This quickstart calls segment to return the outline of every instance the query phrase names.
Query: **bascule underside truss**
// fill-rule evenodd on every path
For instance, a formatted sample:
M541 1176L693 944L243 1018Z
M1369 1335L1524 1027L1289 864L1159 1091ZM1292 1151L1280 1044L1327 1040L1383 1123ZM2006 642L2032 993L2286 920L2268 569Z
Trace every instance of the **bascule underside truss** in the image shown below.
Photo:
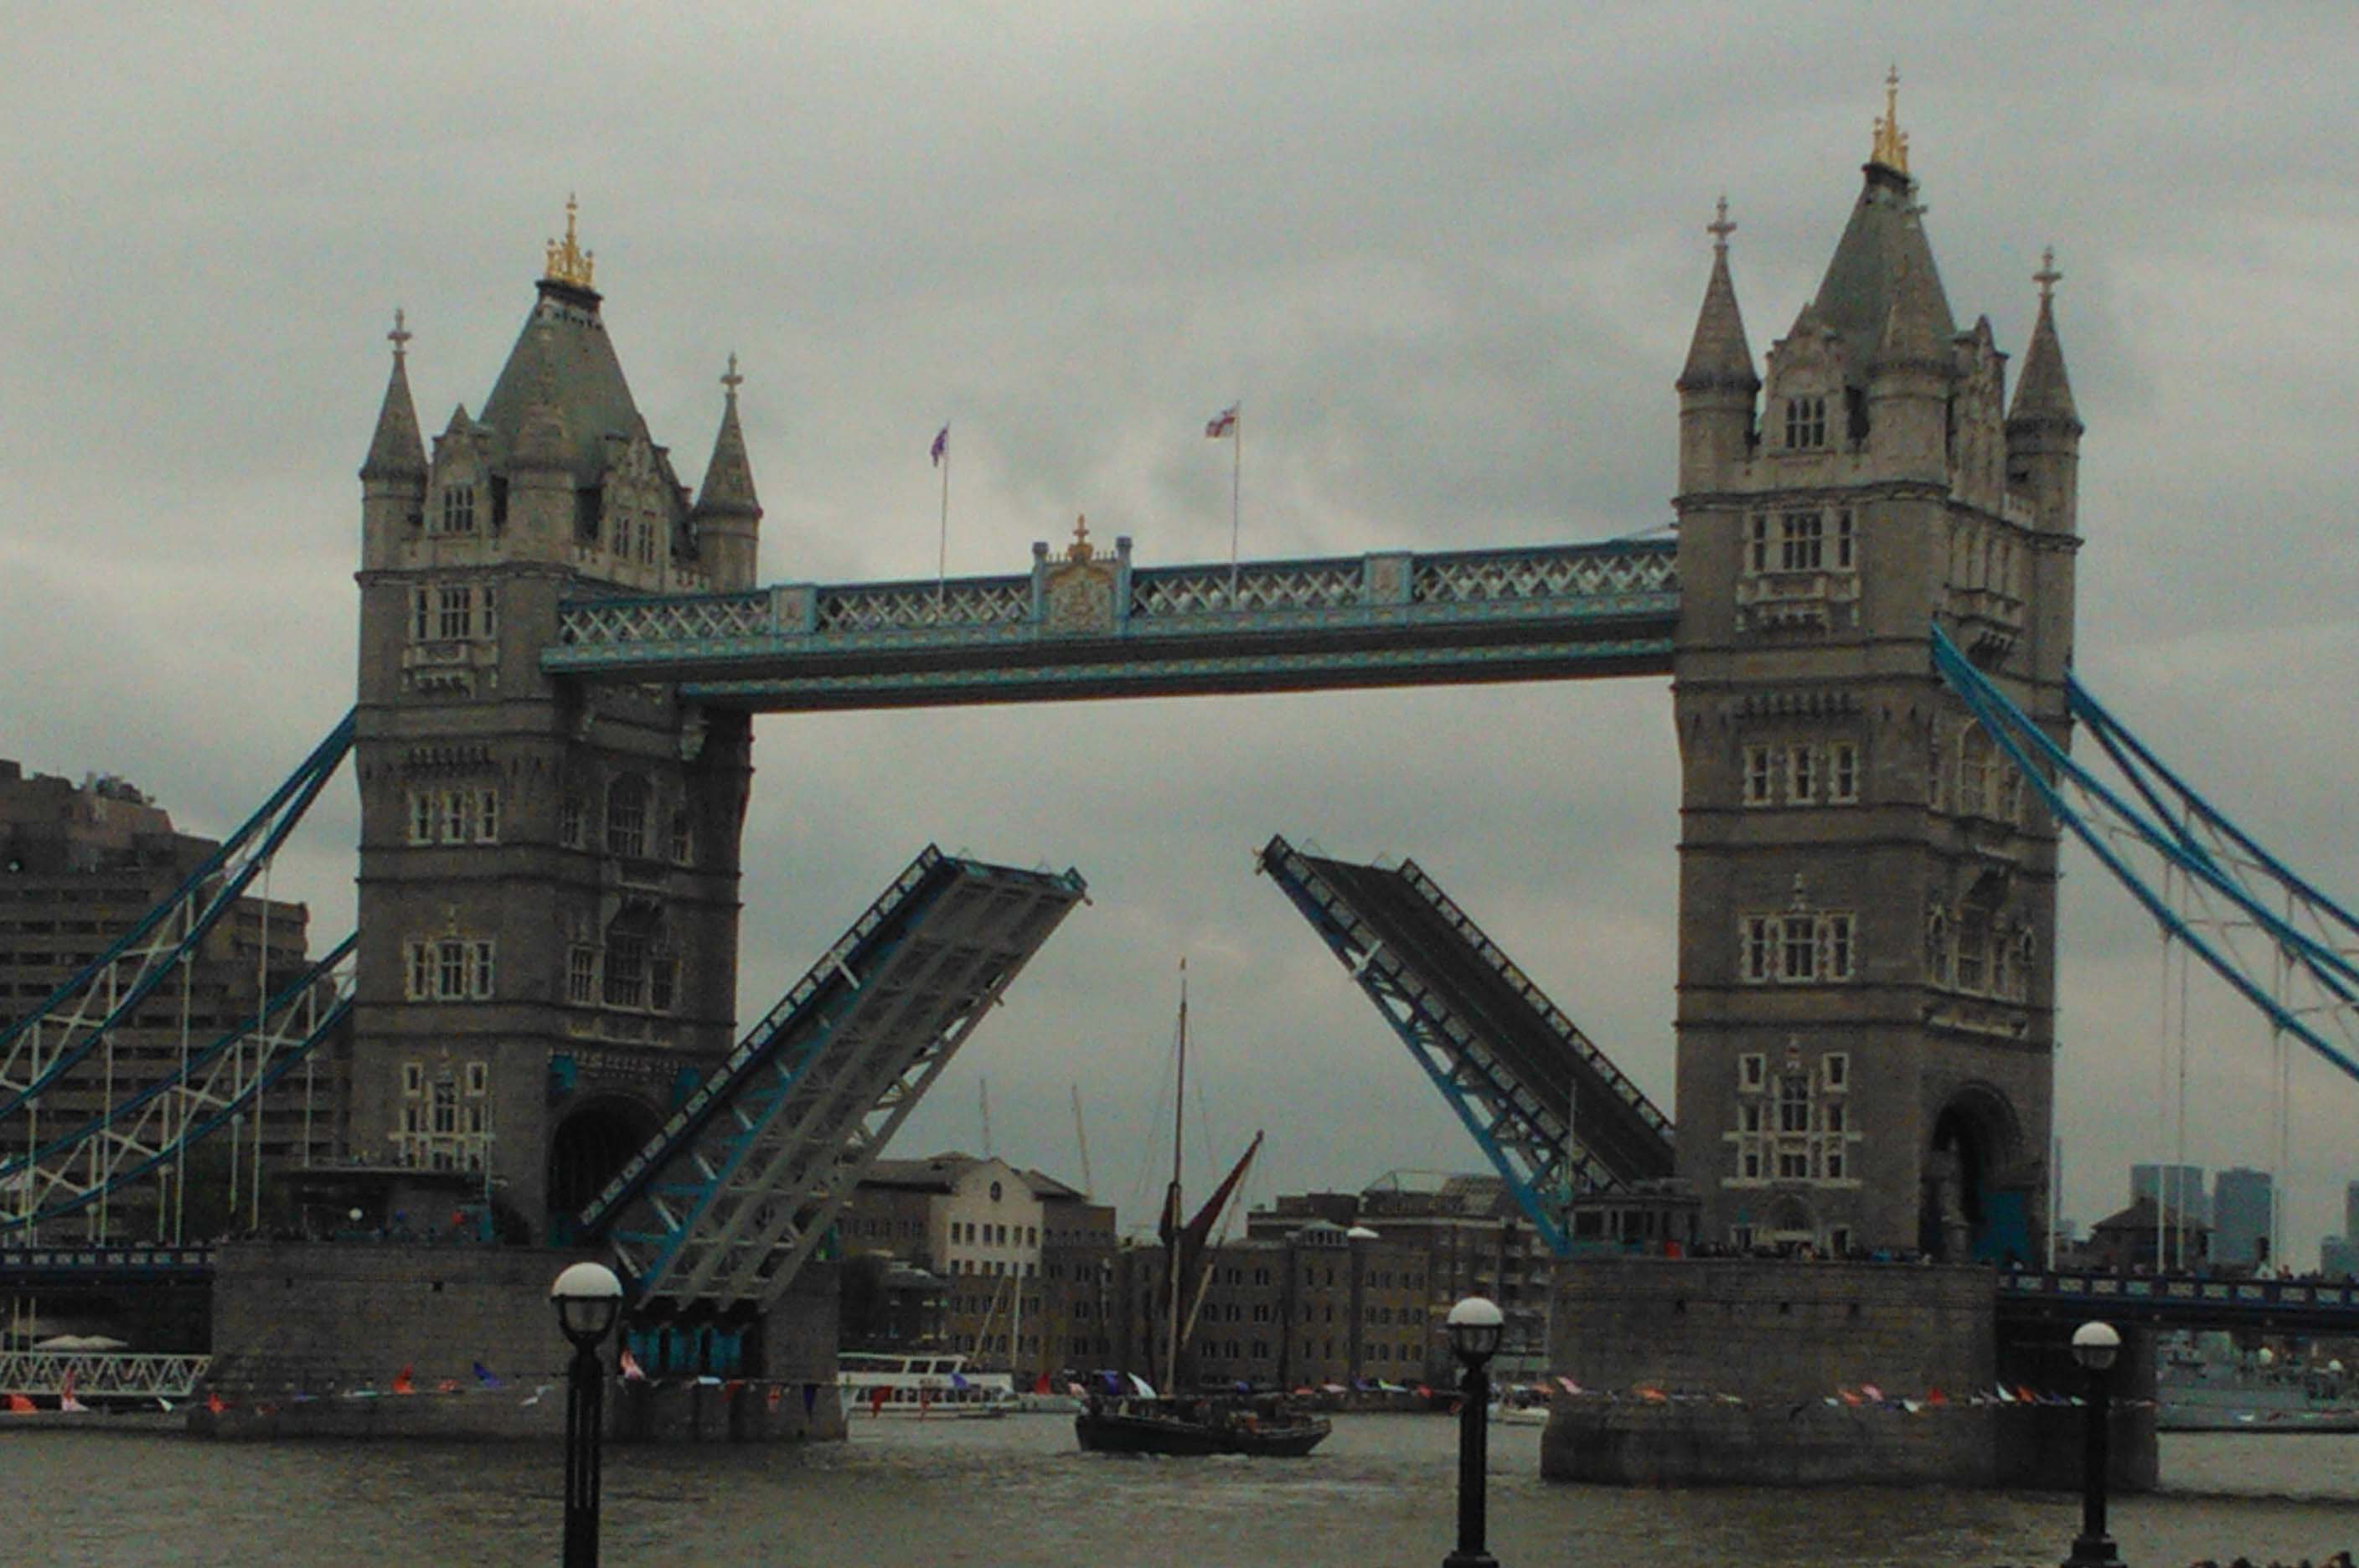
M1308 855L1275 836L1262 852L1259 862L1334 952L1477 1139L1540 1233L1559 1253L1570 1244L1562 1211L1566 1196L1670 1176L1673 1169L1672 1124L1412 861L1392 870Z
M585 1229L611 1241L637 1301L767 1307L785 1292L895 1131L995 1001L1086 890L1080 875L1022 871L945 856L929 845L728 1057L581 1217Z

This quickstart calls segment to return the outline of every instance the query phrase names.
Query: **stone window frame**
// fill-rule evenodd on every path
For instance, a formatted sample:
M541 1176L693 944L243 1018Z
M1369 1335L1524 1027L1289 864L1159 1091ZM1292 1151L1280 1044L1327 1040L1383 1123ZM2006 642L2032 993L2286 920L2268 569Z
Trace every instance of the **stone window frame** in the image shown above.
M501 821L501 799L498 788L472 787L439 789L412 789L408 796L408 844L414 846L497 844Z
M440 644L496 640L499 629L497 584L436 579L411 584L408 626L409 641L414 644Z
M646 858L647 822L655 791L645 775L628 772L615 775L608 783L604 801L603 842L605 854L626 858Z
M471 479L466 481L447 481L441 487L437 532L445 534L473 535L476 531L475 486Z
M1778 792L1777 748L1766 744L1750 744L1743 747L1740 760L1741 773L1740 800L1745 806L1755 808L1772 806L1777 803Z
M1827 742L1825 803L1832 805L1857 804L1860 799L1861 747L1857 739L1837 738Z
M1820 451L1827 448L1827 397L1821 394L1788 395L1785 399L1785 451Z
M1790 743L1786 746L1785 772L1788 803L1800 805L1819 804L1820 789L1819 746L1812 741Z
M1826 527L1824 510L1813 508L1784 511L1777 515L1777 571L1783 572L1813 572L1825 570Z
M1845 909L1744 913L1738 920L1737 978L1747 985L1841 984L1857 978L1859 962L1858 922L1854 912ZM1797 973L1806 964L1808 973Z
M496 991L496 942L491 940L447 934L412 940L404 944L405 998L411 1001L438 1002L490 1001Z

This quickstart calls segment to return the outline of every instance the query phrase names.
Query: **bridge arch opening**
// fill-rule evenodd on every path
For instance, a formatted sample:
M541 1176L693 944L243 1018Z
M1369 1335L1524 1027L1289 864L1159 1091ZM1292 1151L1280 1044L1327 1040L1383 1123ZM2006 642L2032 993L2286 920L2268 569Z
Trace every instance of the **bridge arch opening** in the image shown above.
M1939 1261L1954 1263L2029 1256L2028 1219L2021 1193L2001 1188L1997 1176L2016 1160L2018 1140L2013 1109L2002 1094L1987 1085L1973 1084L1954 1092L1936 1116L1923 1171L1919 1228L1919 1249Z
M558 1125L551 1138L547 1171L547 1200L552 1241L558 1240L560 1230L570 1240L573 1221L625 1164L658 1130L658 1119L653 1110L638 1101L619 1094L596 1097L570 1112Z

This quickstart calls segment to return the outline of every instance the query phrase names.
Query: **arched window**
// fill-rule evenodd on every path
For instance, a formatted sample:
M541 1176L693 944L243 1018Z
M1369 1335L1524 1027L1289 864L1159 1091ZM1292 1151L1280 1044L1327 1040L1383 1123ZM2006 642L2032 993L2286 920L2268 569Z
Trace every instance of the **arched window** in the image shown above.
M636 775L624 775L614 779L608 789L606 810L606 852L613 855L635 857L645 856L648 788L645 779Z

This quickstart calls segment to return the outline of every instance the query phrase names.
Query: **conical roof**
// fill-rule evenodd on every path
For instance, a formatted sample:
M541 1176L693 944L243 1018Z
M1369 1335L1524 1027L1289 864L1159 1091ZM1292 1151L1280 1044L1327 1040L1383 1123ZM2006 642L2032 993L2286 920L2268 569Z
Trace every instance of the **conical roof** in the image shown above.
M545 404L562 431L564 463L582 485L594 484L603 472L606 436L628 437L640 424L639 414L598 312L600 296L587 289L546 277L538 283L538 297L482 411L480 422L490 430L492 462L500 468L512 454L536 403Z
M1875 360L1905 276L1923 298L1912 303L1906 329L1913 335L1920 329L1943 344L1955 335L1954 322L1915 198L1916 183L1905 174L1878 162L1867 165L1864 188L1810 309L1843 340L1851 377L1860 381Z
M1871 365L1872 368L1908 366L1946 369L1951 331L1944 330L1949 321L1946 305L1936 297L1937 280L1929 285L1929 270L1918 267L1904 255L1893 285L1892 297Z
M738 418L736 387L742 378L737 374L735 354L730 356L728 373L722 378L726 389L724 410L692 515L699 517L732 515L760 517L761 510Z
M371 444L358 476L364 481L389 478L425 478L429 472L422 438L406 374L406 343L410 334L403 327L401 313L397 311L395 329L388 336L396 343L391 371Z
M2023 362L2022 371L2008 416L2009 422L2046 420L2069 423L2077 430L2082 428L2069 383L2060 342L2053 321L2052 300L2044 289L2039 311Z
M1724 237L1715 246L1714 261L1685 365L1675 386L1682 392L1721 389L1756 391L1760 386L1733 285ZM1715 230L1724 234L1725 217L1724 212Z
M519 424L507 434L506 465L511 471L563 472L573 466L576 454L569 437L569 427L559 397L551 330L545 322L535 327L529 357L531 361L530 400L524 405Z

